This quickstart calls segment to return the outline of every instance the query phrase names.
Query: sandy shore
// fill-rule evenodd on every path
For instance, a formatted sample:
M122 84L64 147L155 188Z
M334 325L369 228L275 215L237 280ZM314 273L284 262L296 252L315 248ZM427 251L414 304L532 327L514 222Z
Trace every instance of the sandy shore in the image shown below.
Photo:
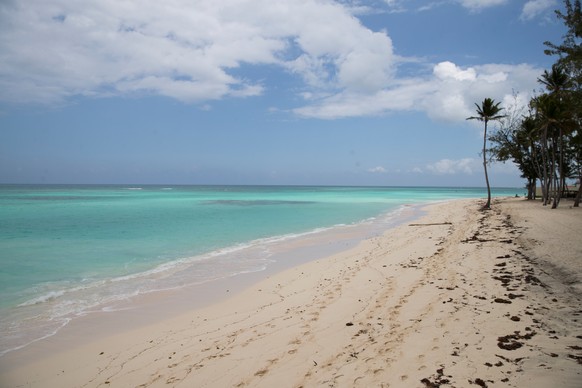
M463 200L429 206L427 216L369 240L348 251L275 274L217 304L152 324L83 343L59 343L58 335L0 359L0 387L227 387L231 386L340 387L436 387L440 386L581 387L582 383L582 209L569 209L566 202L557 211L520 199L494 200L493 211L479 212L479 201Z

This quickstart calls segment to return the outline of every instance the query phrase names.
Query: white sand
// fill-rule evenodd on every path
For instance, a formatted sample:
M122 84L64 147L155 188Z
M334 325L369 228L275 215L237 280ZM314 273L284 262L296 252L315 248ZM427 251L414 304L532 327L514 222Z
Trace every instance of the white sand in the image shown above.
M217 387L240 386L264 387L369 386L400 387L447 386L582 387L582 306L581 301L582 209L550 209L519 199L495 200L492 211L480 212L478 201L464 200L430 206L428 216L389 231L386 235L365 241L354 249L273 275L224 301L169 319L88 342L89 330L83 341L59 342L59 335L0 358L0 387Z

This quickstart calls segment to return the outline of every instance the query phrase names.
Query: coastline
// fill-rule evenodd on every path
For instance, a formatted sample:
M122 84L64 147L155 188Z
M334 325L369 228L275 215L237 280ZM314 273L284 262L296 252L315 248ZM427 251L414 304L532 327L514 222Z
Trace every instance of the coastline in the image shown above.
M91 328L80 321L77 333L64 341L58 335L0 359L0 380L3 386L176 386L180 384L202 386L270 386L284 382L294 386L336 385L341 386L419 386L449 382L453 385L504 383L515 386L543 386L543 382L573 387L581 380L582 328L580 305L580 275L574 261L579 255L580 210L570 208L569 229L553 234L537 228L540 218L531 219L531 213L546 219L559 215L548 209L535 209L521 199L495 199L492 212L478 212L478 199L450 201L428 206L428 213L411 224L403 224L347 250L276 273L264 274L262 281L243 286L225 300L147 325L132 328L132 323L118 333L90 342L76 343L74 338L83 335L90 340ZM563 265L549 265L558 246ZM26 357L26 353L37 353L37 359Z
M225 299L271 275L313 260L327 257L355 246L361 241L418 217L421 212L422 204L403 204L394 209L356 223L335 225L302 232L263 238L234 246L221 248L207 254L182 261L163 265L163 270L157 268L131 276L139 279L149 272L153 274L150 284L133 284L135 292L124 286L124 293L64 317L58 316L60 326L53 331L34 337L21 345L0 353L0 368L5 354L21 350L40 341L53 341L86 342L83 329L90 326L94 331L93 336L103 337L179 315L186 311L202 308ZM206 278L202 281L195 264L200 257L215 257L214 265L218 265L220 275ZM251 266L232 266L233 257L239 257L244 262L256 262ZM41 358L43 346L40 352L19 352L35 358ZM165 275L159 279L154 275L163 271L172 272L174 280ZM27 317L21 313L22 321L34 321L35 316ZM97 289L88 289L94 293L104 295ZM201 265L203 269L208 268L209 260ZM112 284L118 283L117 278L112 278Z

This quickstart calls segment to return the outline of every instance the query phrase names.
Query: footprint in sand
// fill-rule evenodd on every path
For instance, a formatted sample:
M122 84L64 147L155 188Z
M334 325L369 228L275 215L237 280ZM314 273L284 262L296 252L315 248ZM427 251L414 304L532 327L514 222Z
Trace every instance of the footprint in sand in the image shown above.
M261 377L267 374L270 371L267 369L263 369L258 371L253 375L260 377Z

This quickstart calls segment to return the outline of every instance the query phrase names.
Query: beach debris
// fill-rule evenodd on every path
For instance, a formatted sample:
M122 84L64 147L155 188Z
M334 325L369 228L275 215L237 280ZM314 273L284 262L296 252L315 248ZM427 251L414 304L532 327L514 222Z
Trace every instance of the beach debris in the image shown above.
M428 378L424 378L419 381L424 384L426 388L438 388L442 385L446 384L450 384L450 380L453 376L444 375L444 367L437 369L436 374L436 376L432 375L432 381Z
M492 239L487 239L479 238L479 233L477 230L474 235L466 239L462 240L461 239L461 243L478 242L488 242L497 241Z
M578 354L568 354L568 358L575 360L577 363L582 365L582 355ZM582 349L582 347L577 345L568 346L569 349L577 351L581 351Z
M515 331L514 334L498 337L498 347L505 350L510 350L510 351L518 349L522 347L524 343L518 340L529 340L537 334L534 330L530 333L523 335L520 334L520 331Z
M430 226L447 225L452 225L452 223L450 222L441 222L439 223L417 223L409 224L409 226Z
M471 384L478 385L485 388L488 387L484 380L480 379L481 378L477 378L474 380L469 380L470 385Z
M516 294L510 293L506 296L508 296L510 300L511 298L512 300L517 298L521 298L525 296L526 295L520 294Z

